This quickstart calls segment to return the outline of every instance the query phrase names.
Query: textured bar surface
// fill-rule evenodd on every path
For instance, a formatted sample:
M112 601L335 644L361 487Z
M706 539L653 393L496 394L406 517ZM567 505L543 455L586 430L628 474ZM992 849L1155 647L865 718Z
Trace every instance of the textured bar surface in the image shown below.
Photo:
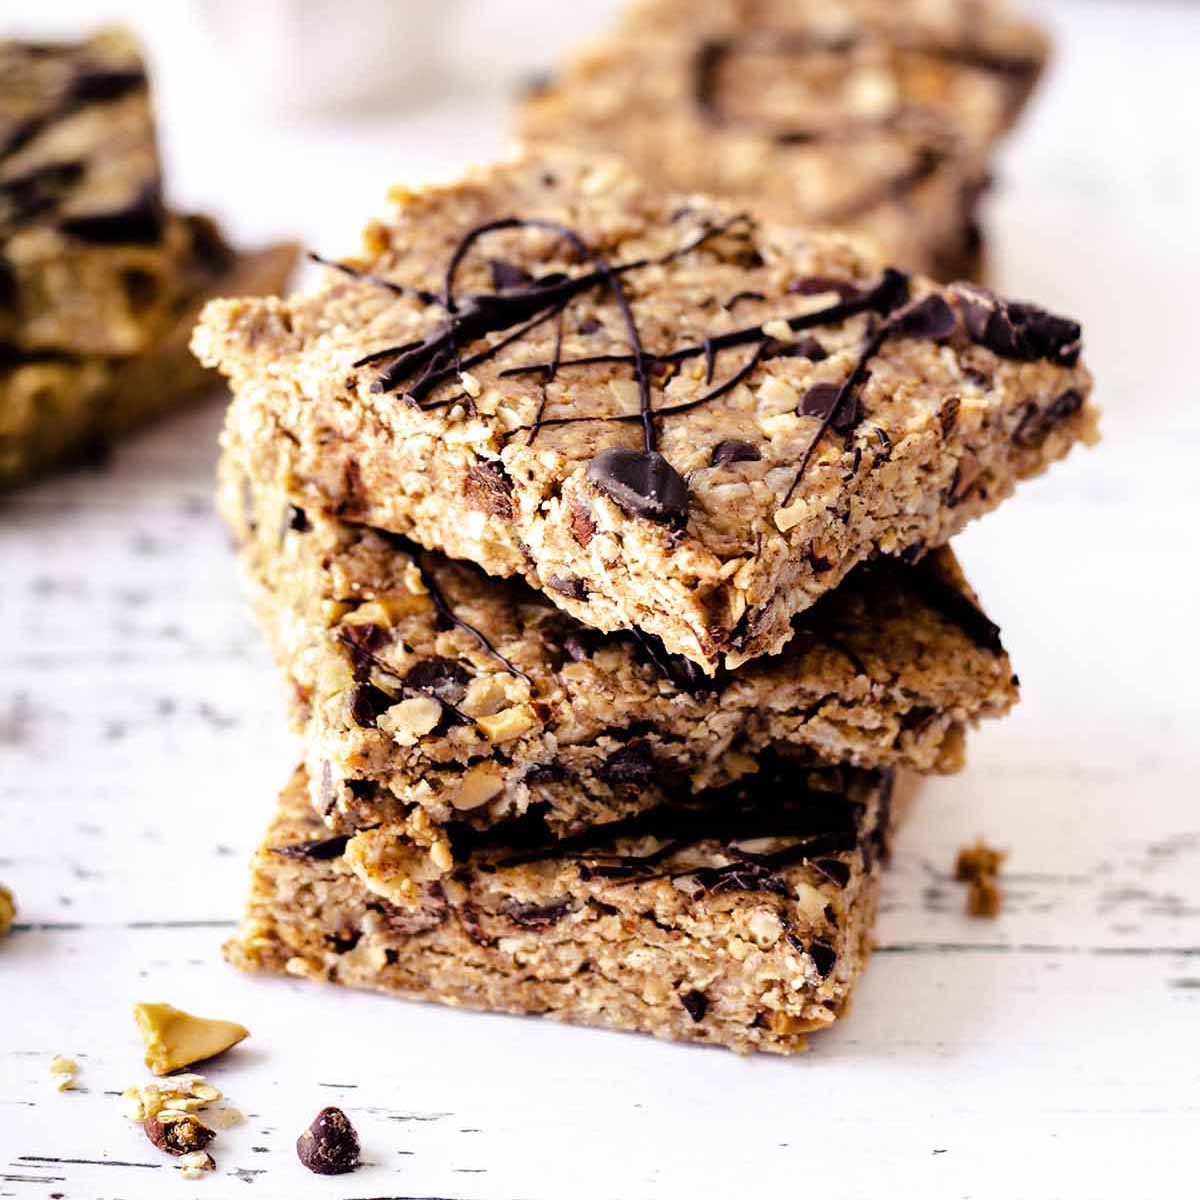
M630 635L601 635L578 624L519 581L492 581L470 564L456 563L380 532L301 509L273 488L258 487L230 449L221 463L219 505L239 545L255 608L289 680L295 723L304 736L315 807L338 832L383 823L425 844L446 840L442 826L459 821L482 829L537 808L560 837L661 804L668 790L718 787L754 770L756 757L769 748L828 763L952 772L961 765L964 727L982 717L1003 715L1016 699L1016 681L996 627L981 613L949 550L938 551L918 565L887 564L861 569L801 619L802 631L780 654L710 680L688 663Z
M230 300L209 305L192 342L201 359L229 374L235 391L228 436L250 446L262 473L298 491L304 504L397 532L501 576L521 574L579 620L601 630L638 628L710 671L778 651L793 634L792 620L873 553L913 555L941 543L1093 432L1089 373L1080 365L1078 324L965 286L944 289L883 267L842 237L768 225L705 199L666 196L611 162L597 164L565 154L492 166L450 186L396 195L392 218L368 230L365 257L328 274L318 290L286 300Z

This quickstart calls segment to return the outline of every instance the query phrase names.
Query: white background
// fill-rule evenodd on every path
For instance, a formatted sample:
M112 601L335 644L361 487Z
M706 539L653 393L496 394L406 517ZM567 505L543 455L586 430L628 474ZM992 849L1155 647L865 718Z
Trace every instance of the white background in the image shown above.
M218 957L245 890L245 862L298 750L285 732L281 688L240 602L232 560L208 503L220 399L121 447L107 471L60 477L0 502L0 877L18 893L21 924L0 947L0 1197L141 1198L453 1197L463 1200L593 1200L725 1196L1035 1200L1194 1195L1200 1058L1200 661L1196 632L1200 421L1196 374L1200 285L1200 8L1151 0L1062 0L1042 7L1061 37L1057 70L1006 157L989 216L997 284L1083 318L1106 417L1102 447L1076 456L959 540L959 551L1007 641L1025 688L1019 712L975 738L966 774L926 785L888 881L877 954L849 1019L799 1060L755 1060L520 1019L461 1014L233 972ZM500 150L509 78L604 10L604 4L491 2L451 7L465 52L448 67L417 21L411 44L434 70L402 75L402 115L353 121L275 96L272 122L253 116L263 97L248 33L218 71L180 3L138 4L159 59L174 199L218 211L243 239L296 233L322 252L346 251L388 182L442 175ZM218 1176L187 1184L120 1114L114 1092L144 1077L129 1004L156 998L248 1024L254 1036L210 1072L251 1121L216 1142ZM968 921L949 873L956 847L980 832L1011 851L1006 909L997 922ZM342 1180L308 1176L290 1147L325 1103L341 1103L359 1128L369 1166ZM279 28L271 71L303 91L312 44ZM129 6L57 3L24 19L43 29ZM46 1064L58 1052L80 1059L79 1091L53 1093ZM335 6L382 37L375 3ZM383 5L400 22L433 5Z

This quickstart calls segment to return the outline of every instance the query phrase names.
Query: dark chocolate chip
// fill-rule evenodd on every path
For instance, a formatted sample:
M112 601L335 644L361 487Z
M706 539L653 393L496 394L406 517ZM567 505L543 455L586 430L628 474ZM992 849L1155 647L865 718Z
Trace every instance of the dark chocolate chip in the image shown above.
M611 784L648 784L661 774L661 768L656 761L650 744L646 740L639 739L630 742L609 756L599 769L599 774Z
M713 466L722 467L741 462L752 461L760 461L762 456L759 450L748 442L736 439L726 439L717 444L713 449L711 461Z
M847 281L820 276L814 276L793 281L787 288L787 293L809 296L830 293L836 294L843 302L855 299L862 295L861 290L855 285Z
M1078 322L1054 315L1032 304L1001 299L986 289L958 284L957 293L962 305L965 325L972 340L988 348L1001 357L1022 361L1047 360L1066 367L1075 367L1080 355L1082 331Z
M360 1145L356 1132L343 1111L335 1107L326 1107L320 1111L308 1129L301 1134L296 1144L297 1154L302 1164L315 1174L336 1175L351 1172L359 1165Z
M957 319L953 310L941 295L933 294L924 298L897 318L892 327L897 334L904 336L940 340L951 336L957 328Z
M507 907L505 913L515 924L522 928L532 930L544 930L558 923L571 909L571 898L566 897L544 905L512 902Z
M946 399L940 407L937 415L943 436L948 435L956 426L959 412L961 408L961 399L957 396L951 396Z
M826 978L832 973L837 961L837 955L835 950L826 943L819 941L813 941L808 948L808 953L821 977Z
M765 357L774 359L783 358L803 358L816 363L825 360L828 356L827 352L821 344L812 336L805 336L794 341L774 343L769 352Z
M688 487L683 478L659 452L611 446L597 454L587 468L587 479L623 509L632 515L678 527L686 524L689 499Z
M66 218L59 223L59 229L64 233L81 241L101 245L152 244L161 241L165 228L165 212L157 185L147 185L138 199L125 207L104 212Z
M580 628L572 631L563 641L563 647L569 657L576 662L585 661L591 658L604 642L603 636L597 631Z
M512 519L513 513L512 495L513 485L502 464L497 461L487 460L471 465L463 488L468 507L508 520Z
M681 994L680 999L683 1006L693 1021L699 1023L706 1015L709 1004L707 996L699 990L692 990Z
M589 594L588 588L583 580L575 576L552 575L546 579L546 586L553 591L578 601L587 601Z
M851 869L849 865L841 860L830 858L817 859L813 864L814 868L840 888L845 888L849 882L851 875Z
M370 683L360 683L353 689L350 699L350 707L351 715L356 724L364 728L373 728L380 714L395 704L395 700L381 689Z
M270 853L284 857L312 861L327 861L341 857L349 840L349 835L339 835L326 838L270 848Z
M375 662L376 653L388 640L387 631L381 626L374 624L342 625L337 636L347 650L355 678L359 683L364 682Z
M554 762L537 764L529 768L522 777L522 781L529 784L552 783L562 781L565 777L566 772L560 763Z
M303 509L293 504L288 505L287 526L290 530L301 533L307 532L311 526L306 513Z
M533 277L525 270L516 264L500 259L488 259L494 289L498 292L515 288L523 287L533 282Z
M460 662L448 658L437 657L423 660L415 664L403 679L406 687L432 695L446 704L457 704L464 696L471 677L470 673Z
M71 98L80 104L115 100L147 86L147 75L141 70L96 70L85 71L77 76L71 87Z
M848 393L843 385L824 382L816 384L806 392L801 402L800 411L807 415L823 419L830 417L829 424L838 433L849 433L862 421L862 407L856 390Z
M143 1123L143 1129L148 1139L158 1148L172 1155L180 1156L201 1151L211 1143L217 1133L193 1114L183 1113L176 1119L163 1124L157 1117L147 1117Z
M352 930L345 934L337 934L331 935L330 940L333 950L339 955L347 953L356 948L362 936L362 930Z
M580 323L577 332L582 335L589 335L599 331L603 326L602 322L594 317L589 317Z

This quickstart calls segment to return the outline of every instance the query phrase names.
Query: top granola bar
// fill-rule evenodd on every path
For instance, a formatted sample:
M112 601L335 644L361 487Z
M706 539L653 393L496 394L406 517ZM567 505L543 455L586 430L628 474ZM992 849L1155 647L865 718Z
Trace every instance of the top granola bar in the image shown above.
M197 355L232 378L230 431L307 504L402 534L499 575L523 575L569 613L598 629L639 628L711 672L777 651L793 635L792 619L872 553L919 555L1007 496L1017 479L1037 473L1093 431L1089 373L1079 363L1081 329L1075 322L961 284L946 289L886 268L843 236L772 225L709 198L665 196L613 162L590 162L566 152L478 170L456 184L415 193L396 190L391 218L368 228L363 257L329 271L318 290L286 300L225 300L208 305L192 341Z
M871 235L892 261L946 278L971 273L980 243L975 209L988 181L990 149L1023 106L1046 61L1047 43L1043 33L996 0L641 0L630 5L616 27L574 56L556 78L532 89L521 110L519 129L525 139L620 155L649 179L673 190L713 192L772 209L784 218L831 224Z

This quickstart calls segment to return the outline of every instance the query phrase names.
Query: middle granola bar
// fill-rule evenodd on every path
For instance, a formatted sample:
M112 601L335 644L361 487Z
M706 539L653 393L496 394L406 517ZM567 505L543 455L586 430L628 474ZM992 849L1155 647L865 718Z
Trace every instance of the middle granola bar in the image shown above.
M996 627L979 609L948 550L913 565L894 563L861 569L801 618L784 653L711 678L646 635L599 633L580 624L522 582L498 580L392 535L303 508L255 472L255 460L230 441L221 465L220 506L239 543L258 613L293 688L295 720L305 734L312 801L334 831L349 832L379 824L424 846L448 867L447 826L483 828L526 815L558 838L662 804L667 795L719 787L754 771L757 758L768 750L818 762L950 772L960 766L964 725L1008 710L1016 699L1016 681Z

